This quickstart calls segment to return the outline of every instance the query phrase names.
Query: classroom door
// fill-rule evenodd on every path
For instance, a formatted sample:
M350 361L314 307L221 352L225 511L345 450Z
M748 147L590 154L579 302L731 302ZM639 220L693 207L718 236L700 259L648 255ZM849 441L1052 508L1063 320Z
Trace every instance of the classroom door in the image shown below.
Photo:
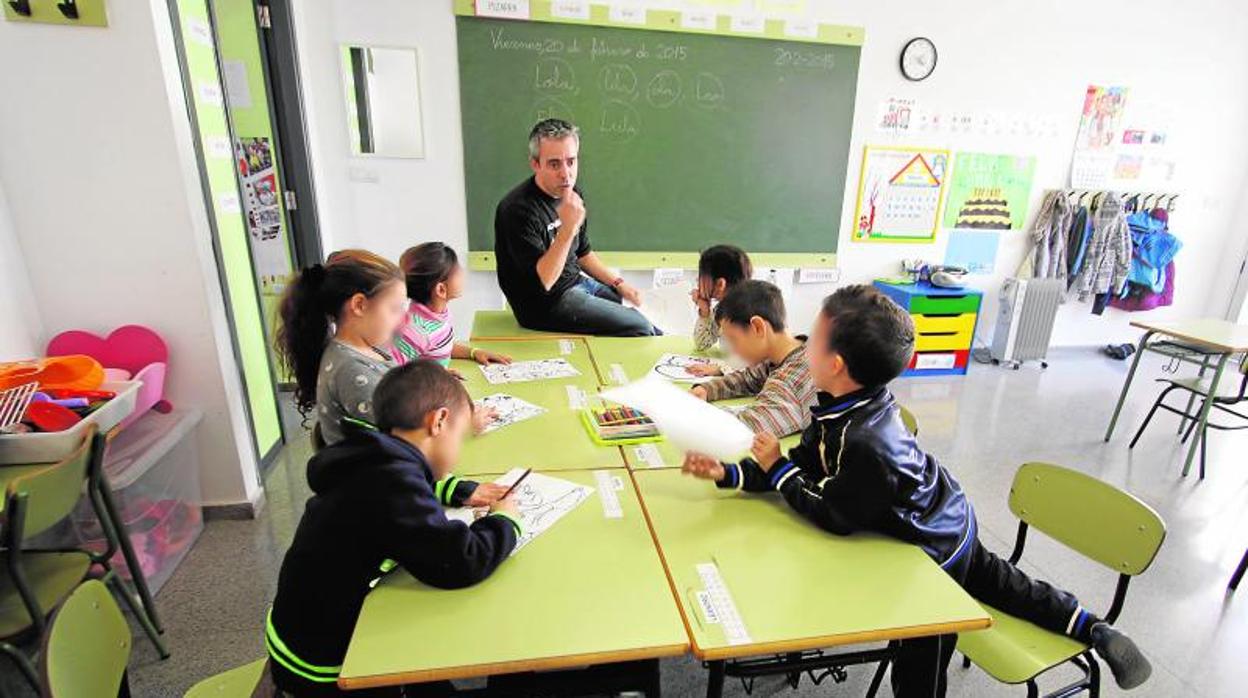
M214 235L214 248L231 326L235 354L246 396L246 407L257 457L262 464L269 463L285 440L278 404L270 319L281 285L292 269L275 143L270 126L266 131L268 108L264 81L249 73L247 42L241 37L245 24L231 5L203 0L168 0L173 20L187 103L197 148L201 178ZM219 35L215 4L221 4L228 31ZM227 81L233 86L228 99L251 107L227 107ZM253 31L251 43L255 43L254 9L247 12ZM234 123L239 122L243 132L235 133ZM236 38L225 42L226 34Z

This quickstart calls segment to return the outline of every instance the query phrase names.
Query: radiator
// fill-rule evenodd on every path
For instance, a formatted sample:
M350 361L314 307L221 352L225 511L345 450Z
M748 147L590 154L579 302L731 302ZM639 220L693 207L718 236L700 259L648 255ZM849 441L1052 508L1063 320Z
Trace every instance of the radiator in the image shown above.
M990 352L994 363L1009 363L1016 367L1026 360L1046 360L1055 319L1065 287L1064 281L1057 279L1031 279L1025 280L1010 278L1005 281L1000 292L996 327Z

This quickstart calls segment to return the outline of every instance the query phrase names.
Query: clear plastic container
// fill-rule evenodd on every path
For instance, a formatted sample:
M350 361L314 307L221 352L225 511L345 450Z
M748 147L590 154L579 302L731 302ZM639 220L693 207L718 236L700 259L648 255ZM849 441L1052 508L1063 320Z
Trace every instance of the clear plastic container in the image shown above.
M111 487L116 508L126 527L137 558L153 594L165 583L203 531L203 519L200 495L198 454L191 436L203 413L194 409L176 409L166 414L151 411L132 423L111 442L104 463L105 476ZM90 503L84 497L77 506L68 529L60 528L59 541L99 550L104 549L104 536ZM130 573L119 551L112 561L119 573L129 578Z
M106 382L99 389L117 393L114 397L71 428L58 432L11 434L0 434L0 464L24 464L56 462L69 455L81 443L83 431L92 423L96 424L101 432L107 432L129 415L134 409L138 392L143 383L136 381Z

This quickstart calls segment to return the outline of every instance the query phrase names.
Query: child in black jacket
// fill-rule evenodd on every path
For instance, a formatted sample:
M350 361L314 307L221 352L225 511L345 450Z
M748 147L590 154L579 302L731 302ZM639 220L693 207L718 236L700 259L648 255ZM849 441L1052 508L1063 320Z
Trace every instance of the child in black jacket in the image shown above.
M821 527L842 536L856 531L876 531L919 546L976 599L1057 633L1063 633L1093 646L1110 667L1120 687L1131 689L1148 679L1150 663L1127 636L1081 607L1073 595L1031 578L984 548L978 538L973 508L954 478L931 455L922 451L905 427L886 384L901 373L909 362L914 346L914 323L905 311L869 285L842 288L826 299L807 347L812 378L820 391L810 426L804 429L800 443L784 458L774 436L757 434L752 450L753 457L736 464L718 462L704 455L687 454L684 472L715 481L719 487L756 491L778 490L791 507ZM945 696L946 670L956 644L956 635L901 641L891 676L895 696Z
M277 687L297 697L340 695L335 683L364 598L380 576L397 563L421 582L445 589L469 586L487 578L514 548L521 528L512 497L490 504L491 513L468 525L447 519L437 493L470 490L447 477L459 456L461 442L470 429L473 404L460 382L434 361L419 360L391 370L378 384L373 400L378 430L355 429L342 441L319 452L308 464L308 481L313 491L280 571L277 594L265 626L272 677Z

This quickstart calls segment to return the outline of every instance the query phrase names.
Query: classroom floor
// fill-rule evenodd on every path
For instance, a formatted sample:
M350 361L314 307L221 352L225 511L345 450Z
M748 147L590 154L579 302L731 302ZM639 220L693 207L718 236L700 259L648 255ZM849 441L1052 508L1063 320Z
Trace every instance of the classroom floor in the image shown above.
M1248 473L1243 462L1248 433L1211 433L1207 481L1179 477L1183 452L1174 433L1177 417L1160 416L1133 453L1125 446L1157 391L1150 379L1162 375L1160 358L1146 356L1113 442L1105 444L1100 440L1127 366L1083 348L1055 352L1047 372L1030 365L1018 371L975 365L967 377L899 381L894 392L919 418L921 443L957 475L975 504L985 543L1002 554L1008 553L1017 525L1005 502L1015 467L1028 460L1045 460L1078 468L1135 493L1157 509L1169 525L1168 538L1152 568L1133 583L1119 624L1133 635L1153 661L1154 678L1132 696L1243 696L1248 670L1248 585L1236 597L1225 594L1226 584L1248 541ZM302 471L310 448L305 438L294 438L266 476L268 502L260 518L250 521L212 521L193 551L157 597L173 657L162 662L137 630L130 676L135 696L177 697L198 679L262 656L262 621L275 587L279 565L308 494ZM1023 561L1025 570L1069 587L1094 609L1106 609L1113 594L1114 574L1034 534ZM836 687L829 678L816 688L808 678L793 692L777 678L757 682L754 695L864 695L872 667L850 668L848 682ZM705 692L705 673L691 657L662 662L663 685L667 696L700 696ZM956 661L950 672L950 695L1022 696L1023 688L998 685L977 669L962 670ZM746 695L740 682L728 681L726 696ZM1121 694L1107 679L1105 695Z

